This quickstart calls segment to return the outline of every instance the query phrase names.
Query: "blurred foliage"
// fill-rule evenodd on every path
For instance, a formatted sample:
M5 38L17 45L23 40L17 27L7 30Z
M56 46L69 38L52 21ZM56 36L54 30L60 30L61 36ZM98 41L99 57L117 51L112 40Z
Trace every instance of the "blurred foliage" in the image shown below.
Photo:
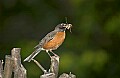
M22 48L21 52L22 58L22 60L26 57L34 50L33 47L38 44L39 41L58 24L62 22L65 22L65 17L69 18L68 19L68 23L72 23L73 25L72 32L71 34L68 30L67 32L67 36L65 41L62 46L58 49L53 52L56 52L60 57L60 74L64 72L68 72L67 73L71 72L75 74L76 74L77 78L120 78L120 73L119 75L120 69L120 46L119 48L120 42L120 1L118 0L91 0L93 1L87 0L1 0L0 3L0 59L4 59L5 55L10 54L10 50L14 47L18 47ZM32 62L29 63L25 62L23 63L26 68L28 72L28 78L35 78L39 77L42 73L40 69ZM50 60L47 54L43 51L35 58L47 69L49 68Z

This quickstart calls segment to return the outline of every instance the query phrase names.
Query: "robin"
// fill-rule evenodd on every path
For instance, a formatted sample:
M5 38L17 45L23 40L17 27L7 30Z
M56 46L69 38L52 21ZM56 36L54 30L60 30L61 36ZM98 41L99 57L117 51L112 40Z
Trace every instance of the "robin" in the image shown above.
M38 45L34 47L35 49L36 50L23 61L27 61L30 62L41 50L45 50L48 54L50 57L50 54L48 53L49 51L55 55L56 56L58 56L54 53L53 52L52 50L56 50L63 42L65 38L65 33L66 29L70 30L69 29L71 30L72 24L60 23L62 24L58 24L55 28L54 30L49 33L40 41Z

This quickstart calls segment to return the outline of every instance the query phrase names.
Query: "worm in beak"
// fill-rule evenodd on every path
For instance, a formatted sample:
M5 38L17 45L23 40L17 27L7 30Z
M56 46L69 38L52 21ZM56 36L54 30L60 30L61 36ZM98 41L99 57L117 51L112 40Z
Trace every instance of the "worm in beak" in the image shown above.
M72 24L68 24L64 26L66 29L70 30L71 33Z

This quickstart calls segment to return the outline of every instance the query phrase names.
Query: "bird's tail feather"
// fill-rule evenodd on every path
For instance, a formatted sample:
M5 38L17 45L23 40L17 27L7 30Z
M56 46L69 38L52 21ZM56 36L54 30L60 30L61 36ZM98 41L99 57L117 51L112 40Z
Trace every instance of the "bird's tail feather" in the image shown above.
M30 62L41 50L41 48L37 48L34 52L25 59L24 58L24 63L26 61Z

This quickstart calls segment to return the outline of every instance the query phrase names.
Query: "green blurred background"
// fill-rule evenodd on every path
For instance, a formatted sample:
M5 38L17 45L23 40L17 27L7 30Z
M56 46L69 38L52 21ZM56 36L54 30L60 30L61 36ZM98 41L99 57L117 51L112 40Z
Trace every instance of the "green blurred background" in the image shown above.
M54 29L55 26L60 23L65 22L65 17L69 18L68 19L68 23L72 23L73 25L72 32L71 34L68 30L66 33L67 33L66 39L62 46L60 47L56 50L54 52L60 56L60 69L59 74L62 74L64 72L68 73L71 72L77 76L77 78L120 78L120 29L120 0L0 0L0 59L4 59L6 54L7 55L11 53L10 52L13 47L17 47L21 48L21 52L22 60L26 57L34 50L33 47L37 45L40 40L49 32ZM39 78L40 74L44 74L43 73L33 62L27 63L29 62L23 62L24 65L27 70L28 76L28 78ZM43 51L35 58L47 69L49 69L50 61L49 56Z

